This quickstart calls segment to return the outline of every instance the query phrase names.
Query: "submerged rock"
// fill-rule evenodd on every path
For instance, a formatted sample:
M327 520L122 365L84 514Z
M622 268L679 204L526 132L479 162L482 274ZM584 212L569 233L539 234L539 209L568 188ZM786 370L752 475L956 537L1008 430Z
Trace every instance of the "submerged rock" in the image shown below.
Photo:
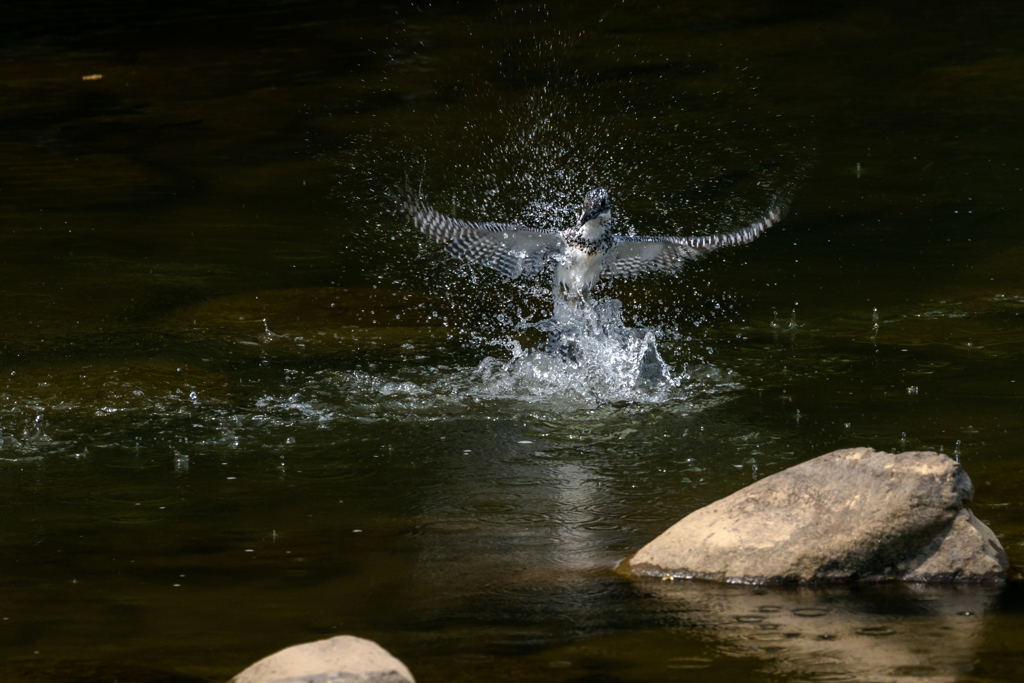
M404 664L375 642L353 636L337 636L332 638L289 647L256 662L231 679L230 683L415 683L415 679Z
M835 451L772 475L687 516L638 552L629 562L629 570L636 575L752 583L799 583L859 580L956 581L1004 581L1010 562L995 535L966 508L973 496L973 485L961 466L946 456L932 452L885 453L863 448Z

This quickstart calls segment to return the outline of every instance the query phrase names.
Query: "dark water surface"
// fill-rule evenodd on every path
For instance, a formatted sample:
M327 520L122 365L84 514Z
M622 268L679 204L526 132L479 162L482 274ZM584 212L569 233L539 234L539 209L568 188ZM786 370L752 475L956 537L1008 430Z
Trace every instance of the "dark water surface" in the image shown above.
M345 632L375 639L405 661L420 681L1020 680L1024 675L1024 596L1020 587L879 587L785 590L625 581L613 567L682 516L763 476L837 448L931 449L957 455L976 484L975 512L996 531L1015 565L1024 564L1024 126L1024 11L1015 3L983 2L948 11L926 3L721 2L694 4L602 1L565 4L186 3L164 10L101 2L5 6L0 41L0 681L220 681L279 647ZM579 368L533 351L544 338L532 325L551 314L545 287L451 261L397 210L395 199L420 190L444 213L559 227L572 218L584 190L600 184L611 190L618 230L680 235L729 229L759 216L774 196L792 196L790 216L750 246L717 253L675 276L651 276L599 290L612 330ZM666 383L637 380L637 353L625 334L648 335L672 370Z

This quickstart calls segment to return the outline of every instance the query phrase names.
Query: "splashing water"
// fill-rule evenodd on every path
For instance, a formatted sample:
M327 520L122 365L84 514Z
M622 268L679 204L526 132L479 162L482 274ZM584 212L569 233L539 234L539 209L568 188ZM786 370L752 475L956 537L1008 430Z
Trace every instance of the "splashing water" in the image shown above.
M504 83L486 84L458 102L421 101L425 126L414 150L386 129L358 138L335 157L343 181L335 191L353 218L344 250L350 263L377 263L377 280L446 303L455 344L475 338L474 356L469 361L410 336L408 346L426 354L394 363L394 353L367 350L359 368L337 369L333 358L321 364L312 351L301 377L264 372L252 388L229 371L198 378L203 391L186 385L175 372L145 365L133 368L134 377L145 379L145 395L115 370L91 370L104 389L101 398L66 391L36 396L28 383L16 401L21 407L35 400L54 411L46 429L0 407L0 458L16 459L51 453L85 453L84 433L98 420L104 448L143 435L143 447L173 453L176 471L188 472L189 454L235 447L299 425L318 427L335 421L438 420L461 414L540 414L561 420L590 419L603 410L619 419L647 410L695 412L726 399L740 385L732 373L705 363L670 328L687 314L660 303L642 313L670 329L625 325L620 301L608 298L546 317L551 295L546 281L504 280L494 273L446 258L415 231L384 188L399 188L410 174L439 210L464 219L515 221L534 227L561 229L575 221L582 192L597 185L610 188L617 200L615 231L624 234L697 234L728 230L756 216L786 191L786 164L764 163L765 159L796 160L779 126L767 137L763 126L716 118L704 107L678 107L658 118L641 116L629 93L644 101L644 92L665 93L659 74L624 92L622 81L571 68L575 38L556 36L513 49ZM696 326L722 314L721 292L694 289L686 305L702 312ZM289 338L261 317L263 336L244 343L261 346ZM396 256L381 264L381 236ZM750 181L729 180L732 169L746 170ZM534 347L522 337L548 338ZM772 328L786 328L777 315Z
M425 422L480 416L575 424L592 430L620 425L642 415L691 415L728 400L741 386L735 374L694 359L689 339L670 329L626 325L620 300L606 297L538 320L525 320L481 333L452 333L452 349L406 346L425 355L386 352L337 367L294 369L267 366L254 381L240 382L231 373L193 368L186 377L172 366L135 359L128 368L118 364L93 369L89 385L72 385L64 378L84 372L80 367L42 371L14 388L18 395L0 394L0 462L20 462L52 456L92 457L156 458L172 463L176 473L186 475L194 458L270 442L294 445L295 430L317 430L338 423Z
M379 164L380 146L354 147L337 159L345 176L345 202L353 203L351 187L366 187L367 231L366 237L349 240L347 249L374 249L365 259L379 259L380 216L396 210L391 241L417 247L417 254L383 263L379 278L395 286L440 297L452 313L454 334L474 337L479 355L460 368L433 356L426 363L330 372L311 382L345 401L335 417L365 419L429 419L461 412L545 411L560 416L605 405L659 406L690 405L735 386L730 373L706 365L694 355L672 343L670 331L625 325L619 300L602 298L572 311L551 313L547 271L537 280L507 280L490 271L450 258L420 235L398 206L406 195L425 197L437 211L461 220L516 222L532 228L563 229L576 221L583 192L598 186L610 189L617 206L613 229L619 234L694 234L722 232L747 223L790 191L786 160L794 160L793 149L780 144L779 132L711 119L707 110L678 107L660 117L640 116L630 92L643 102L647 91L664 95L660 76L637 80L626 93L620 81L569 67L579 39L560 34L510 46L497 81L441 108L422 102L423 131L412 147L406 138L387 154L404 179L389 176L389 164ZM719 292L695 289L686 304L715 318L722 310ZM669 305L645 308L642 314L671 329L682 316ZM271 402L303 414L303 400L282 397ZM750 146L734 144L749 134ZM548 344L532 345L539 334Z
M680 378L672 376L673 368L665 362L658 351L655 331L627 327L622 318L621 302L609 297L593 303L585 302L573 308L559 308L551 318L535 323L520 323L520 329L532 328L548 333L547 348L525 351L515 344L512 359L504 362L491 358L485 359L477 369L484 384L497 396L548 400L555 397L577 402L661 401L667 398L669 392L680 385Z
M493 352L474 365L459 367L406 365L381 374L363 371L332 371L311 380L307 388L312 392L326 391L347 397L346 405L332 417L339 419L376 420L432 420L473 413L507 414L538 413L563 419L593 419L592 410L605 409L619 415L659 408L689 413L717 403L740 386L731 374L702 363L684 363L679 372L664 360L658 348L659 330L628 327L622 319L621 301L607 298L566 310L538 322L520 322L514 329L519 332L536 330L547 334L547 344L528 349L511 334L482 342L486 347L503 349L505 353ZM310 405L302 391L281 401L267 396L262 406L307 413Z

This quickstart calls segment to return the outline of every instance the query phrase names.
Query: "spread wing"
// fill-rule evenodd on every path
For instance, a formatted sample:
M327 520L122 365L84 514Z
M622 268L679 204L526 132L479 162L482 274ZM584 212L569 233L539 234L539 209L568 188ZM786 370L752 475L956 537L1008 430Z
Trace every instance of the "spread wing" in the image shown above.
M763 218L738 231L708 236L676 237L663 236L645 237L617 236L602 268L601 278L628 277L657 270L671 271L680 268L685 263L721 247L737 246L751 242L773 225L781 220L785 213L785 206L780 205L775 207Z
M445 248L448 253L461 259L486 265L511 278L515 278L523 274L534 275L540 272L549 258L564 249L564 241L560 233L548 230L531 229L520 225L500 223L476 223L444 216L428 205L421 203L406 207L415 225L424 233L445 244Z

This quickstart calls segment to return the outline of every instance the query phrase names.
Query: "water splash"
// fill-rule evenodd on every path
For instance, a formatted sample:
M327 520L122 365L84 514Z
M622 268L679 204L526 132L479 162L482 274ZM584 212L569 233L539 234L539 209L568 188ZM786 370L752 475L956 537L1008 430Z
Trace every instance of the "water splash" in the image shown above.
M495 78L476 83L470 93L440 107L426 101L416 106L422 127L414 142L404 137L394 144L394 131L381 131L381 143L352 145L334 159L345 178L336 191L347 205L364 204L365 226L353 223L346 251L367 249L367 259L379 259L381 231L390 236L389 249L408 249L405 255L380 265L382 279L412 290L430 281L432 291L448 291L456 303L507 284L472 268L439 257L439 250L423 242L398 205L409 195L424 195L439 212L459 219L521 223L532 228L563 229L574 223L584 191L599 186L609 189L616 207L614 231L621 234L704 234L732 230L753 220L791 191L794 150L779 139L784 127L772 126L770 136L764 126L721 120L708 108L673 107L657 118L639 113L652 96L661 102L666 93L660 72L625 82L596 71L581 71L575 58L582 37L555 32L507 44L496 57ZM701 293L699 304L710 310L717 295ZM532 309L537 302L523 286L518 288ZM366 187L365 196L353 197L355 187ZM712 93L688 93L688 100Z
M502 61L502 83L477 82L468 97L417 101L418 150L392 129L358 135L335 156L341 178L335 193L352 219L343 243L350 263L379 265L377 280L446 299L451 316L467 328L484 337L474 358L438 359L436 347L396 366L374 356L357 369L315 369L289 381L260 370L258 397L228 371L203 383L201 392L172 377L147 385L144 397L119 378L104 389L104 399L54 398L48 406L62 405L52 442L29 447L22 428L0 432L1 446L17 458L42 452L81 452L78 425L100 423L102 445L116 447L126 435L145 434L142 450L157 448L180 473L188 472L189 456L237 447L240 435L259 443L295 425L324 426L334 421L441 420L460 414L543 414L561 420L627 416L641 410L697 411L721 401L740 386L730 373L695 359L715 352L711 346L697 350L656 328L626 326L618 300L604 299L570 317L543 319L550 301L546 283L509 282L492 273L446 259L401 217L388 221L394 202L388 190L400 187L407 173L444 212L467 219L523 221L533 227L562 228L574 221L582 192L598 185L610 188L617 200L615 231L630 234L687 234L718 232L744 224L785 192L786 165L763 164L764 159L794 159L777 125L770 134L760 122L735 124L733 110L681 105L657 118L641 114L654 96L659 103L666 92L659 72L646 77L608 78L596 71L580 73L573 58L573 42L563 35L524 44ZM702 312L694 325L724 314L720 293L694 289L686 306ZM568 353L533 347L516 337L523 333L560 334ZM286 331L258 318L264 336L241 343L256 345L289 338ZM643 314L676 324L684 314L660 301ZM751 169L751 181L739 182L729 171ZM381 265L382 238L391 257Z
M627 327L622 318L621 301L606 297L594 303L585 302L573 308L559 308L551 318L535 323L520 323L519 328L540 330L548 334L548 342L545 348L531 351L514 350L512 359L503 362L492 358L485 359L477 369L484 384L496 396L514 397L553 398L585 403L611 403L625 401L655 402L665 400L669 392L680 385L681 379L673 376L673 368L665 362L657 348L657 335L654 330Z
M45 453L55 441L48 432L44 407L34 404L31 408L35 415L27 414L18 407L0 412L0 458L13 461L19 457L32 456Z
M346 397L345 406L337 410L336 418L364 421L389 420L431 420L472 413L541 415L553 418L593 420L595 410L607 412L609 419L657 408L691 413L723 400L726 395L740 386L730 374L703 363L683 363L678 371L665 361L658 346L660 330L626 325L622 317L621 302L609 297L536 322L522 321L512 329L512 333L543 332L548 341L529 348L514 334L498 335L482 342L488 354L476 363L454 368L448 365L404 366L377 373L363 371L334 371L309 380L308 392L330 392ZM296 393L283 401L267 397L261 405L281 409L288 405L298 412L309 410L309 401Z

